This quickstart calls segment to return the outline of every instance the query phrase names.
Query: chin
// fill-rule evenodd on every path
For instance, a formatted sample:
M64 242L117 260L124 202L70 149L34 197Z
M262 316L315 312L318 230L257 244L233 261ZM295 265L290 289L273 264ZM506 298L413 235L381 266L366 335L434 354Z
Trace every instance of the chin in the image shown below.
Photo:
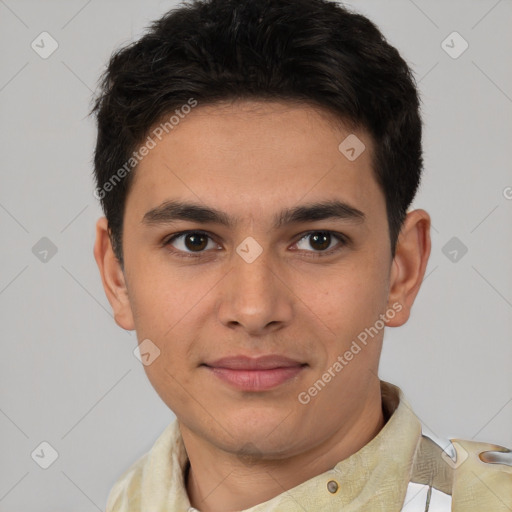
M272 451L282 449L282 445L292 441L297 431L297 427L284 419L291 419L290 412L282 409L278 410L274 409L269 411L268 409L257 410L235 411L231 418L228 413L224 417L223 425L230 436L231 441L239 445L243 445L251 443L261 449L265 447Z

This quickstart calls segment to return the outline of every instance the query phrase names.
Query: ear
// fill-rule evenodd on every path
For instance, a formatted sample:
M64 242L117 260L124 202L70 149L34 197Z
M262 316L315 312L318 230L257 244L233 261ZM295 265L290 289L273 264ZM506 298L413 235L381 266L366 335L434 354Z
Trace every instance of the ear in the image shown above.
M106 218L102 217L96 222L96 239L94 247L94 256L100 272L103 285L107 298L113 310L115 322L122 328L126 330L135 330L133 317L123 270L119 261L115 255L111 243L108 227L108 222Z
M406 323L409 318L412 306L422 283L430 254L431 249L430 228L431 222L429 214L424 210L419 209L408 213L399 235L394 260L393 258L390 280L390 288L388 302L388 308L395 304L400 304L402 309L394 308L397 314L385 324L390 327L397 327Z

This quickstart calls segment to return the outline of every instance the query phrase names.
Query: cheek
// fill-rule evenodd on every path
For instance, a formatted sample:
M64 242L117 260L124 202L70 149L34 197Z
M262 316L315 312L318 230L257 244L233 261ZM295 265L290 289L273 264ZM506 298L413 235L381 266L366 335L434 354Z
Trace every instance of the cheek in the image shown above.
M149 381L164 403L174 412L180 414L180 412L190 407L191 391L193 388L193 383L189 378L189 372L184 371L183 356L175 352L171 346L169 350L162 352L160 357L155 360L152 364L144 367L145 372Z
M387 281L380 265L376 265L375 261L366 265L355 265L351 268L340 270L330 276L325 280L329 288L320 293L310 295L310 299L316 305L312 309L331 331L340 335L340 343L344 345L366 328L374 324L379 315L385 311L387 300ZM319 293L319 288L315 287Z
M137 332L140 336L161 338L175 324L184 318L193 303L197 302L196 296L201 293L194 281L187 280L176 271L170 273L169 268L156 264L139 265L139 270L134 273L135 279L130 282L130 300Z

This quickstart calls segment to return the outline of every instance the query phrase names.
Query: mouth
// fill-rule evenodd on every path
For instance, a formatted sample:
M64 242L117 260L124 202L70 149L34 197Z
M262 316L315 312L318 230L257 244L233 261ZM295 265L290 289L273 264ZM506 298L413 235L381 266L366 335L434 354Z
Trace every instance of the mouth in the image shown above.
M283 356L273 355L256 357L236 356L223 358L210 363L201 364L216 377L233 387L245 391L263 391L272 389L281 385L291 380L303 371L308 365L299 361Z

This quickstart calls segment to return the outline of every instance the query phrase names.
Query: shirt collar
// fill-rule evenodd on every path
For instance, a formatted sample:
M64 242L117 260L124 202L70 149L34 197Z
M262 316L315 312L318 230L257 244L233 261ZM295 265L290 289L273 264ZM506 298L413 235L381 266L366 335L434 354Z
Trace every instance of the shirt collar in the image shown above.
M334 468L312 478L272 499L241 512L309 510L336 511L341 509L349 511L378 510L382 512L400 510L412 472L415 454L421 440L422 425L397 386L381 380L382 407L387 422L378 434L357 452L336 464ZM196 511L191 507L185 486L185 472L189 462L177 420L174 420L164 431L154 444L145 461L141 481L140 496L141 510L163 510Z

